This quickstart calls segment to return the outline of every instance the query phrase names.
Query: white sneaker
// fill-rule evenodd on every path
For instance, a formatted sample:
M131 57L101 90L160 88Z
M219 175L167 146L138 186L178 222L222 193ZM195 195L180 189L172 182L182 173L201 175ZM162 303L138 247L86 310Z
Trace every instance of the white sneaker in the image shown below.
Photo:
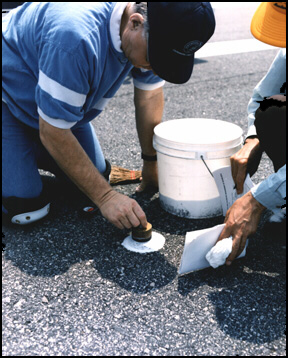
M40 209L35 211L23 213L13 216L11 220L12 223L20 225L24 225L29 224L41 219L47 215L49 213L50 209L50 203L47 204L47 205Z

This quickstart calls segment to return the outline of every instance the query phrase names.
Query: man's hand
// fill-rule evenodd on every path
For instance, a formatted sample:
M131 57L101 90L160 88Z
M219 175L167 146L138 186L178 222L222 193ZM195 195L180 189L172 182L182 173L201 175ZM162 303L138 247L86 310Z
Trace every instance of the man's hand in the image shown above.
M144 161L142 171L142 179L140 185L136 188L136 192L141 192L145 190L145 189L149 187L153 187L158 188L158 170L157 161L153 162Z
M234 203L228 211L227 211L225 219L225 226L220 235L217 242L225 238L232 236L233 240L232 246L232 250L231 254L227 257L226 261L226 265L230 265L235 258L239 256L245 247L247 238L250 235L255 233L257 229L262 213L266 208L257 201L250 192L247 193L237 200Z
M135 227L142 225L145 229L147 225L147 220L145 214L139 205L136 201L128 197L113 190L112 190L104 196L101 201L99 205L100 210L103 216L118 228L121 229Z
M248 165L251 169L249 171L252 176L258 168L261 157L262 152L260 148L260 143L258 138L247 138L244 146L236 153L230 158L231 165L232 175L236 188L238 195L242 193L245 179L246 178Z

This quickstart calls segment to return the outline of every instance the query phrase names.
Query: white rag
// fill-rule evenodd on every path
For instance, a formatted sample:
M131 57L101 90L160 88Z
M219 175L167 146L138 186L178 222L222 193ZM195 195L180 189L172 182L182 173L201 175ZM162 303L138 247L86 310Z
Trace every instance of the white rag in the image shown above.
M221 265L225 263L226 259L232 251L232 236L229 237L217 242L217 244L210 249L206 256L205 256L210 265L214 268L216 268Z

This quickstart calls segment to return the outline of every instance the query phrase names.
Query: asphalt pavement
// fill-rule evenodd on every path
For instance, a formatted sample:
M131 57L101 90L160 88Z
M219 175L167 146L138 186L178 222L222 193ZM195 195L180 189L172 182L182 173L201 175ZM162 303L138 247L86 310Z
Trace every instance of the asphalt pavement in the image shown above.
M89 202L84 196L62 187L50 173L42 172L44 181L50 189L53 200L51 213L40 222L21 227L2 223L2 242L6 243L2 256L2 356L286 356L286 236L275 228L269 231L267 221L271 213L265 212L255 235L251 236L245 257L234 262L231 267L209 268L182 276L177 274L183 250L186 232L214 226L223 223L223 217L208 219L187 219L171 215L162 209L159 202L159 192L151 190L140 194L135 193L136 184L115 186L115 190L136 199L144 210L155 231L166 237L165 246L158 252L142 254L127 251L121 244L129 232L118 230L99 215L86 219L79 216L79 209ZM269 50L196 59L193 75L189 82L183 85L166 84L164 88L165 100L164 120L188 117L213 118L235 123L247 130L246 108L254 87L265 74L277 52L277 48ZM106 157L113 164L133 169L141 168L140 148L135 127L132 83L129 76L119 91L100 116L93 123ZM255 10L253 4L239 9L216 8L216 20L220 25L213 41L233 40L250 38L247 16ZM252 178L256 185L274 171L270 161L264 154L258 171Z

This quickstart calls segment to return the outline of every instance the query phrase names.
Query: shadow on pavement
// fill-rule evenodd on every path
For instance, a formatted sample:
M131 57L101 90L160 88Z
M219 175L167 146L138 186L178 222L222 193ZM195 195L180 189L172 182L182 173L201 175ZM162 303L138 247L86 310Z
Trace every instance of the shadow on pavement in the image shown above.
M210 268L179 277L178 284L178 290L181 295L187 296L200 287L206 285L214 290L209 293L209 298L215 309L215 315L218 324L224 333L239 340L260 344L272 342L282 337L286 330L286 318L279 313L285 311L286 303L283 297L283 290L279 290L279 286L285 286L286 278L285 272L286 262L284 240L273 241L269 238L263 236L263 228L265 229L265 218L263 218L257 233L250 238L246 256L234 262L231 267L222 266L216 269Z
M32 276L53 277L67 272L72 265L86 261L92 261L92 266L102 277L115 282L121 287L132 292L143 294L166 285L174 279L177 274L177 269L168 262L162 253L156 252L143 255L128 251L121 245L125 237L129 234L129 230L119 230L113 226L99 213L88 219L82 218L79 214L81 208L91 203L84 195L61 186L56 179L48 178L47 184L54 198L49 215L41 221L25 226L4 225L3 229L5 236L4 241L6 245L4 254L7 260L12 261L14 265L27 274Z
M135 187L130 185L118 188L121 192L137 200L144 210L154 229L166 236L166 248L164 253L156 252L143 255L127 251L121 244L130 231L117 230L99 214L89 220L79 217L79 209L87 204L87 198L80 194L70 194L62 188L56 189L53 179L50 184L56 194L50 215L41 222L21 227L4 226L5 242L6 246L4 254L7 260L26 274L34 276L51 277L65 273L74 265L86 261L91 261L91 265L95 270L95 278L98 274L103 278L114 282L125 290L138 294L144 294L167 285L177 277L177 268L167 260L164 254L179 258L182 252L186 232L214 226L223 222L223 217L201 220L194 220L176 217L164 211L160 206L158 194L154 190L134 195ZM285 317L276 317L284 311L283 291L278 288L285 283L285 257L282 242L273 244L273 241L263 237L263 219L259 230L250 240L246 257L235 261L231 267L222 266L215 270L210 268L178 277L178 293L183 296L189 296L200 292L199 288L206 286L210 300L214 308L217 322L223 332L237 339L261 344L275 340L282 336L285 329ZM177 240L176 248L177 252L170 252L169 238ZM178 239L179 235L182 239L182 244Z

